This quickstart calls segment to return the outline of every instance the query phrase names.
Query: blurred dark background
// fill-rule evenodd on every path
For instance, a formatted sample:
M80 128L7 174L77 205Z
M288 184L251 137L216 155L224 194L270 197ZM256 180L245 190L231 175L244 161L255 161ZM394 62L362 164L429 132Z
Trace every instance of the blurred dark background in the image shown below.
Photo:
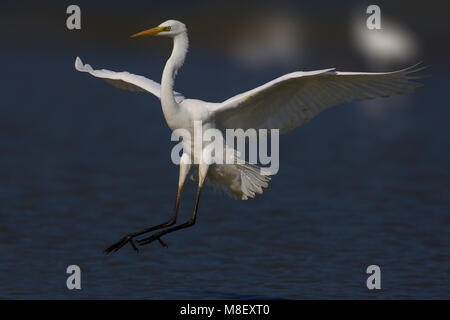
M0 13L2 89L0 109L0 298L243 298L449 298L450 244L449 159L450 141L448 20L449 4L441 1L380 1L382 30L370 31L365 26L367 1L315 1L76 1L2 1ZM415 94L334 107L298 129L280 137L280 170L263 196L251 201L234 201L206 191L200 205L199 219L196 227L167 236L168 249L148 245L137 255L127 246L113 256L102 255L102 250L129 232L167 220L175 197L178 170L170 161L170 131L164 122L159 101L151 95L121 91L73 69L76 55L94 67L141 74L159 82L171 45L170 39L129 39L131 34L157 25L168 19L182 20L189 29L190 52L176 82L176 89L188 97L218 102L289 72L333 67L346 71L392 71L421 61L430 66L424 73L432 76L421 81L426 85ZM367 265L379 264L382 272L382 291L372 292L365 287ZM65 270L70 263L82 268L82 291L67 291ZM81 7L81 30L66 29L66 8L73 3ZM180 221L191 217L195 188L192 183L185 186Z

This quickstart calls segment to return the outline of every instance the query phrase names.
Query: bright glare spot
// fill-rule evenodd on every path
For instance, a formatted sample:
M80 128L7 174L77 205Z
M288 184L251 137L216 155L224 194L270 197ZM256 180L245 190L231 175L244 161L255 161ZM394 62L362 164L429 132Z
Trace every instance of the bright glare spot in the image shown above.
M398 25L382 18L382 29L378 30L369 30L366 26L364 21L358 20L353 23L352 30L354 44L360 51L372 64L379 65L398 63L403 66L413 60L417 54L417 44L412 34L405 29Z

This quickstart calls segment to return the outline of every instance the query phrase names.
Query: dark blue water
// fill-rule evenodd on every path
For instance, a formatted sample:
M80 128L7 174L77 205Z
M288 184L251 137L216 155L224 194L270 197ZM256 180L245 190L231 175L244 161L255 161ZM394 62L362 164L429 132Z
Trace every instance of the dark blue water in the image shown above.
M164 61L162 56L135 56L106 52L91 52L3 55L2 100L0 113L0 298L147 298L151 299L260 298L449 298L450 246L450 182L449 76L445 71L423 81L427 85L406 99L395 98L368 105L354 103L328 110L309 123L281 137L280 171L262 197L249 201L234 201L209 191L204 192L196 226L165 237L170 248L163 248L157 243L144 247L138 255L128 245L109 257L101 252L126 233L167 220L172 211L176 191L178 168L170 162L170 132L164 123L158 100L148 95L119 91L98 80L72 70L76 53L93 65L143 73L159 79ZM175 87L189 97L220 101L290 70L243 71L237 67L199 52L189 57ZM179 222L189 218L194 205L195 185L191 181L184 189ZM373 292L366 288L366 267L372 264L381 266L382 291ZM80 265L82 272L82 291L66 289L66 267L72 264Z

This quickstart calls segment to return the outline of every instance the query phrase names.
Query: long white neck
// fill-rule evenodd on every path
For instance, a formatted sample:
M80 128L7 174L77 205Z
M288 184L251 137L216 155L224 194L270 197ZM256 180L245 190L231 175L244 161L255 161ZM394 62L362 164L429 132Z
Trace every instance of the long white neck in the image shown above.
M174 81L177 74L178 70L184 63L188 48L188 37L186 31L173 38L173 48L172 53L165 66L162 77L161 84L161 103L164 115L170 127L169 119L174 119L176 114L179 110L179 104L175 101L173 88L174 86Z

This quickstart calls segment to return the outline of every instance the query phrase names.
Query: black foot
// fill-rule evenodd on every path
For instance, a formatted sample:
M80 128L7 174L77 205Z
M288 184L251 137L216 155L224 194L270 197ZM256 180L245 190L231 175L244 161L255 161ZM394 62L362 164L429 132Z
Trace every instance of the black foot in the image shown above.
M158 238L157 239L162 246L167 248L168 246L162 239Z
M164 247L168 247L168 245L159 237L155 235L150 235L152 236L143 239L137 240L136 240L141 246L144 245L148 244L156 240Z
M137 252L139 251L135 244L134 243L133 239L134 235L128 235L124 237L116 243L112 245L103 251L107 254L118 251L120 249L129 242L134 250Z

